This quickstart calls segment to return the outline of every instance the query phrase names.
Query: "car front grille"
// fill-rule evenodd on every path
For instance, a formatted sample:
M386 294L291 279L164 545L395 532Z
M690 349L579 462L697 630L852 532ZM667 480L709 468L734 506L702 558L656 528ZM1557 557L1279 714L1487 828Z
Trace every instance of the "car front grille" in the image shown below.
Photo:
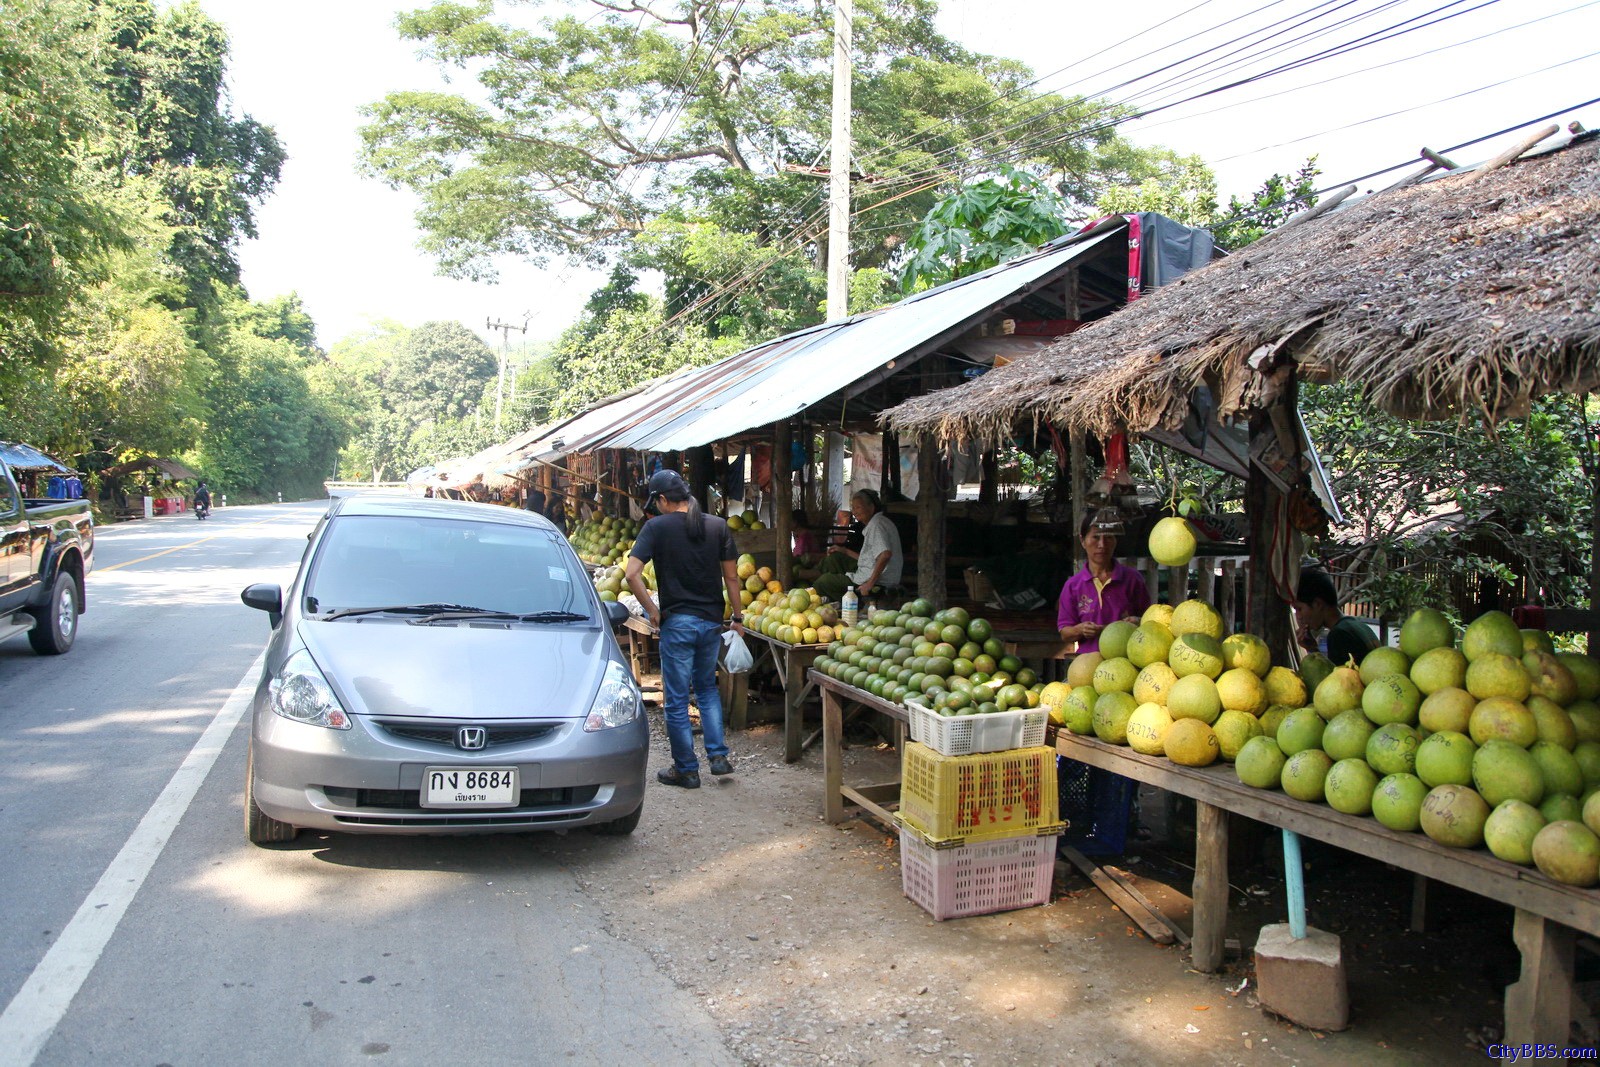
M323 791L330 801L345 807L355 809L369 808L396 811L436 812L441 809L423 808L420 803L420 790L344 789L324 786ZM597 795L599 787L595 785L578 787L529 789L521 789L516 809L487 809L486 814L499 814L524 813L528 810L579 806L589 803Z
M552 722L530 723L485 722L481 723L455 722L446 723L410 720L376 719L375 724L386 733L398 738L444 748L456 749L458 730L463 727L481 727L486 731L487 739L484 750L527 743L544 737L559 729L561 724Z
M584 807L592 803L601 788L596 785L578 787L521 790L517 807L474 811L422 808L419 790L393 790L322 788L329 801L348 810L334 816L343 824L396 827L413 826L418 827L536 825L578 820L588 815Z

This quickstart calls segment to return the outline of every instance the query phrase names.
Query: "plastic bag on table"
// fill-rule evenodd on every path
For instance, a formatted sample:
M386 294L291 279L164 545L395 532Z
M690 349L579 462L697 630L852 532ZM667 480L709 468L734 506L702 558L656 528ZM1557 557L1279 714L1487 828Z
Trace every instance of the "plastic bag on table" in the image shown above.
M722 639L725 646L723 666L726 671L733 674L748 672L753 665L753 657L741 635L731 629L723 632Z

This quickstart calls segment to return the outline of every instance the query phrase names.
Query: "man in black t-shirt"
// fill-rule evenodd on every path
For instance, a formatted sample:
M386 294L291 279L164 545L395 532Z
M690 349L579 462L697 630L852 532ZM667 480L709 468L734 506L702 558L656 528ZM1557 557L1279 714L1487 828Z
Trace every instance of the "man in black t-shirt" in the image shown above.
M641 528L626 565L626 581L659 633L664 713L675 766L656 775L663 784L698 789L700 781L687 709L691 688L700 712L702 734L712 775L733 773L723 735L722 710L715 676L724 618L724 589L731 604L740 604L735 547L725 520L703 514L682 477L675 471L661 470L648 481L646 507L655 505L660 513ZM643 580L643 566L654 561L659 607ZM742 615L736 609L730 620L735 631L742 634Z

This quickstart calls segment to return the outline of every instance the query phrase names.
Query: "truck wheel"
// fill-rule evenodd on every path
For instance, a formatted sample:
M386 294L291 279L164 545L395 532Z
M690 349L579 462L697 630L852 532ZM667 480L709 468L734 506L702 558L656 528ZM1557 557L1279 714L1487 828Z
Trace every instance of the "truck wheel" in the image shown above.
M252 750L247 758L247 765L245 789L245 826L248 840L253 844L260 845L293 841L299 832L297 827L266 815L256 804L253 793L254 779Z
M48 597L43 607L28 609L36 621L29 633L29 640L34 651L42 655L59 655L67 652L74 644L79 618L77 586L71 574L62 570L55 577Z

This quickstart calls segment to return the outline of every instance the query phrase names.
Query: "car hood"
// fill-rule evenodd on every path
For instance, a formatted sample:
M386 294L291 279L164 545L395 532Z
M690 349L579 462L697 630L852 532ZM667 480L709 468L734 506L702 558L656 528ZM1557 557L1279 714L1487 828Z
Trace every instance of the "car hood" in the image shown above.
M580 718L587 715L609 660L604 631L563 626L410 625L394 618L372 620L302 621L296 631L350 714L472 719L537 718Z

